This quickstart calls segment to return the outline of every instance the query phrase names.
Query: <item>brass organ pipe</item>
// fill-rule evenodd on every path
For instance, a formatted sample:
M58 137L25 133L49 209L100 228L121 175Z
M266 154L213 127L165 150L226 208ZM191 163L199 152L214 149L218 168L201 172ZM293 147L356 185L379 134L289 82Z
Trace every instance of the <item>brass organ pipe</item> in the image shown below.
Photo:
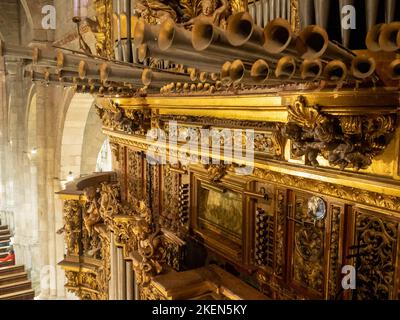
M227 61L222 65L220 74L221 80L221 84L228 85L229 85L232 83L230 75L231 62Z
M264 39L265 37L264 47L266 51L272 54L289 53L296 53L296 40L292 30L291 26L288 21L280 18L278 18L268 23L264 30Z
M275 4L274 0L268 0L269 2L269 20L271 21L275 19Z
M368 49L369 50L373 52L377 52L381 50L379 42L380 35L384 24L379 24L375 25L371 28L369 30L366 37L366 45Z
M32 60L34 65L43 66L56 66L56 56L52 50L41 49L36 47L33 49L31 58L28 60Z
M124 82L138 85L142 82L140 81L143 70L138 68L129 68L125 66L121 66L113 65L113 66L107 63L103 63L99 68L100 80L103 82L113 81L118 82Z
M188 66L193 66L197 61L212 65L221 65L226 59L225 57L212 55L206 56L193 50L192 41L192 33L179 26L171 19L167 19L161 24L158 40L158 47L162 53L168 55L171 59L176 57L176 61L185 60L193 60Z
M395 59L394 62L393 60L389 66L389 77L393 80L400 80L400 59Z
M293 56L283 56L278 62L276 66L275 72L275 76L277 79L284 80L288 80L292 79L295 75L296 71L296 62Z
M203 18L197 18L193 26L192 35L192 45L195 50L198 51L207 56L221 57L225 62L227 55L246 61L254 61L254 59L267 58L265 53L254 53L232 45L228 39L226 32L222 29L214 25L209 19ZM270 60L273 59L271 56Z
M314 81L312 80L317 80L321 77L323 70L323 64L321 60L304 60L301 65L300 70L301 77L303 80Z
M102 64L98 63L91 63L87 61L82 60L79 62L78 69L78 74L81 79L89 78L94 79L100 79L99 70Z
M173 48L178 49L190 51L192 46L191 37L191 32L183 28L178 26L172 19L168 18L163 21L163 22L160 26L160 30L158 36L158 45L161 51L167 51Z
M299 0L299 8L300 24L300 28L303 29L308 25L312 25L314 20L314 4L313 0Z
M149 46L158 46L157 42L160 26L158 25L151 25L146 23L144 19L140 18L136 24L136 26L134 32L134 44L137 48L138 47L143 44L147 44Z
M281 1L283 0L271 0L275 2L274 4L275 6L275 18L276 18L280 17L280 13L281 9L280 11Z
M143 84L147 86L151 85L155 83L161 84L165 84L167 82L187 82L187 83L191 82L190 78L188 75L180 74L165 72L160 72L152 70L147 68L148 69L143 70L143 72L141 78Z
M190 53L177 49L175 49L173 54L164 52L156 48L150 49L145 43L138 48L138 53L139 61L143 61L146 57L150 57L167 60L177 63L183 64L189 67L195 65L196 67L209 72L218 72L222 63L220 60L210 59L198 53Z
M347 29L341 28L342 45L345 47L349 47L350 41L351 29ZM351 5L354 6L354 0L339 0L339 8L340 18L341 16L341 11L343 7L347 5Z
M290 10L290 5L288 8L287 5L287 1L285 0L281 0L281 12L280 17L284 19L286 19L288 20L287 12L289 8Z
M324 79L328 81L328 83L334 83L336 84L340 82L345 80L347 77L348 71L346 66L342 61L338 60L331 60L325 67L323 74Z
M126 45L127 49L126 58L127 62L133 62L132 45L132 28L131 30L132 23L131 19L132 15L131 0L125 0L126 5L125 5L127 17L127 38Z
M332 60L337 59L352 60L354 56L346 50L335 44L329 41L329 38L326 30L319 26L315 25L311 25L302 30L298 38L298 42L297 46L298 52L303 59L315 60L321 57L327 58Z
M228 20L228 24L226 33L228 41L235 47L240 47L245 50L251 52L265 52L262 50L264 43L264 34L262 28L254 24L253 20L248 12L241 12L231 16Z
M365 0L366 4L366 16L367 30L369 30L376 24L377 18L378 13L379 3L380 0Z
M376 69L376 62L374 58L363 55L362 55L355 57L352 61L350 69L350 74L351 72L352 76L358 79L365 79L371 76L372 76Z
M381 29L381 31L379 35L379 45L380 49L384 51L389 52L399 51L400 54L400 52L399 47L397 42L398 36L400 33L400 22L393 22L389 24L384 24Z
M253 81L260 84L264 83L269 79L270 75L270 68L268 64L265 60L259 59L252 66L250 73L250 75Z
M316 25L318 25L326 29L328 25L329 14L330 6L330 0L314 0L315 14L316 21Z
M246 65L240 60L236 60L231 63L231 66L229 72L230 79L231 79L233 83L239 83L244 82L247 84L255 84L252 77L251 76L251 71L248 65Z
M390 23L394 21L395 17L396 9L396 2L398 2L398 0L386 0L385 3L385 21L386 23Z

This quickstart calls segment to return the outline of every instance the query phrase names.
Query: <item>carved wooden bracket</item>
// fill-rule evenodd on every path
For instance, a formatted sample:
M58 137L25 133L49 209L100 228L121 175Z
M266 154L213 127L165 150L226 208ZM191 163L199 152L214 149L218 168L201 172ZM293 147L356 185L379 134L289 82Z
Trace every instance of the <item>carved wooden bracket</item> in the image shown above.
M357 171L361 169L366 169L371 165L372 159L383 152L390 142L396 127L396 114L390 114L358 115L344 116L336 116L329 114L322 113L317 106L309 106L305 98L300 96L293 106L288 106L288 122L284 128L284 133L293 143L293 152L295 156L305 156L306 163L315 167L319 165L316 157L321 156L329 161L330 166L334 167L338 166L343 170L346 168L353 168Z

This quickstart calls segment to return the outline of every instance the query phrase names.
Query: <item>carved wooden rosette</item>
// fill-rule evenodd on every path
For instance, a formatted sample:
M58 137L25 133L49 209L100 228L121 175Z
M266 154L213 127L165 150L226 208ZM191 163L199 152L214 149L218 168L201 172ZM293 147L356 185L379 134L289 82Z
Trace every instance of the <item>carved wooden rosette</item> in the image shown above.
M320 165L316 157L321 156L327 160L332 167L339 167L343 170L346 168L352 168L357 171L361 169L367 169L372 163L372 159L383 152L391 140L396 127L396 114L377 114L353 116L337 116L321 113L319 106L308 106L305 98L300 96L293 106L288 107L289 118L284 130L286 135L292 142L292 153L296 156L305 156L306 164L316 166Z

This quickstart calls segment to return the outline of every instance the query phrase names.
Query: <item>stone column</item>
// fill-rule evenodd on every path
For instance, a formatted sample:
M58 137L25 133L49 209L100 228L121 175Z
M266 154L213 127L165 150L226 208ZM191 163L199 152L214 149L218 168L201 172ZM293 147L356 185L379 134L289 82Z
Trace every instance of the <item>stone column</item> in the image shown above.
M126 299L129 300L135 300L134 293L134 282L133 265L132 261L126 261L126 291L127 291L126 295Z
M125 261L123 255L123 249L121 248L117 248L118 266L118 300L126 300L126 268Z

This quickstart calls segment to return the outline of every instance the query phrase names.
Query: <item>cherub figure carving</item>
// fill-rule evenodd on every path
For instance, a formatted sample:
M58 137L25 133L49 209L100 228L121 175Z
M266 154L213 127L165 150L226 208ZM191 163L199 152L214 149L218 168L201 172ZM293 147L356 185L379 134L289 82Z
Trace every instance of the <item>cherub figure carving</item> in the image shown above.
M201 14L197 17L192 17L192 19L182 25L188 26L192 25L194 22L196 18L200 17L204 17L210 19L212 19L213 23L217 25L221 25L222 20L227 14L229 10L229 1L227 0L201 0Z
M98 206L96 195L96 191L97 191L95 187L90 187L86 189L85 190L85 195L87 199L88 207L85 212L83 220L84 220L84 225L89 237L93 237L94 225L100 222L101 218Z

